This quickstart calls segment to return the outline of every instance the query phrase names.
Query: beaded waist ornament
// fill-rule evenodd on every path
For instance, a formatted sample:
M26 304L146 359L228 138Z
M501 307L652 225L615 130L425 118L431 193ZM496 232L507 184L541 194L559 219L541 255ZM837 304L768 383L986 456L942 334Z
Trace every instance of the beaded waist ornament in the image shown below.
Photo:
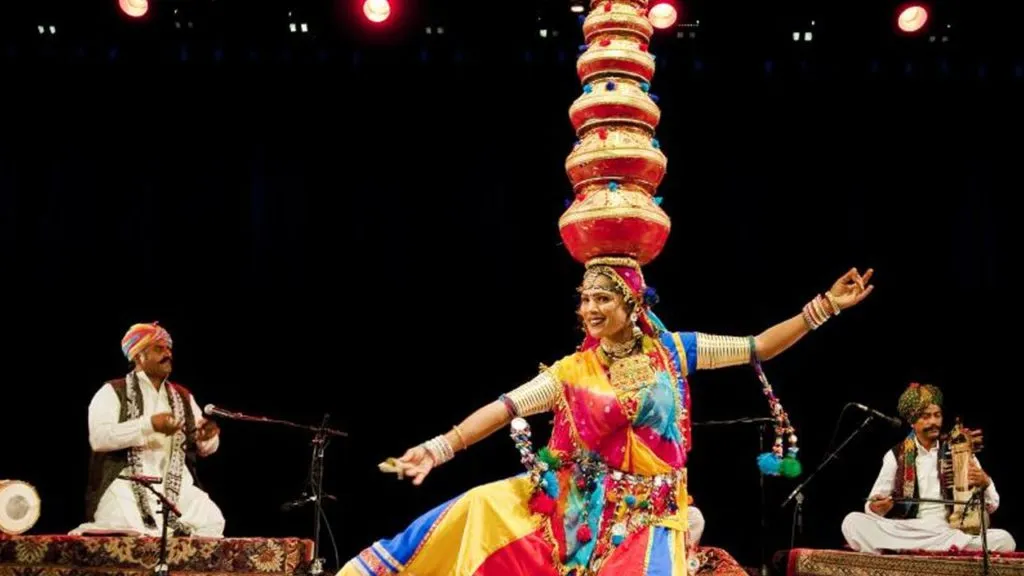
M684 472L680 470L653 476L630 474L609 467L603 462L584 453L577 454L564 460L545 447L536 453L532 450L531 431L528 423L523 418L515 418L511 424L511 435L535 487L530 503L531 511L547 516L552 516L560 492L559 475L568 476L568 482L578 490L582 501L589 502L595 493L599 494L596 509L603 518L599 525L610 527L599 535L595 552L609 546L619 546L629 534L678 512L677 488L684 479ZM589 542L593 537L590 527L591 506L585 506L576 520L580 526L575 538L582 543Z

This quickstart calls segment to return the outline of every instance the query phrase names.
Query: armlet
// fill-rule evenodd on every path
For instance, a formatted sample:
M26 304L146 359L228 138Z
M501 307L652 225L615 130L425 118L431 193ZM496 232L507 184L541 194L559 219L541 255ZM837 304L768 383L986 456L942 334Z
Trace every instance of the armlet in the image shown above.
M550 371L546 370L528 382L503 396L504 401L514 416L524 417L552 410L556 403L560 393L559 384Z
M696 333L697 357L697 369L710 369L747 364L751 361L754 352L753 339L749 337L741 337L712 335Z

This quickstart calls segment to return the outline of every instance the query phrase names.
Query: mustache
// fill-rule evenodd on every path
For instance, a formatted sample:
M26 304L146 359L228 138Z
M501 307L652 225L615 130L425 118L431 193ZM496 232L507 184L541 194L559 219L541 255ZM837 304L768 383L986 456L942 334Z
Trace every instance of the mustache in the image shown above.
M926 428L923 430L927 432L934 431L939 431L939 427L937 426L930 426Z

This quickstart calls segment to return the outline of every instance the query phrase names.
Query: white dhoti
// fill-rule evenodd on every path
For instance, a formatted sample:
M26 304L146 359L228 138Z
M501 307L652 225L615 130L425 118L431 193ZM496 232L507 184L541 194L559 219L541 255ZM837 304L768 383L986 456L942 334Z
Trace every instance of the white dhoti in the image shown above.
M954 547L963 550L982 550L982 539L980 535L975 536L953 528L944 519L935 517L904 519L891 519L859 512L848 514L842 524L842 532L847 542L853 550L868 553L878 553L883 550L894 551L917 550L944 551ZM989 550L995 552L1011 552L1015 550L1015 541L1007 531L999 529L988 529L986 535Z
M144 524L130 481L118 479L114 481L101 498L93 522L82 524L70 533L75 535L88 534L122 534L160 536L162 531L163 515L157 512L163 507L155 496L147 490L147 495L156 523L156 528L147 528ZM189 528L194 536L205 537L222 537L226 522L221 510L211 499L208 494L191 483L183 481L176 506L181 513L179 523ZM161 486L153 486L160 492Z
M921 550L943 552L955 547L961 550L982 550L982 536L973 536L950 526L946 519L947 513L944 503L926 502L917 506L916 517L908 519L887 518L873 513L870 499L865 503L864 512L850 513L842 522L842 531L847 543L853 550L868 553L878 553L883 550L892 551ZM915 466L917 491L923 499L938 500L943 498L939 472L939 460L938 443L926 448L916 439ZM870 493L875 499L893 495L896 488L898 467L894 451L890 450L884 454L881 470ZM986 534L989 551L1008 552L1015 550L1015 541L1006 530L989 529ZM990 515L999 507L1000 499L994 482L990 481L985 489L985 501ZM975 462L980 470L980 464L975 456Z
M144 373L137 372L142 398L142 416L132 420L120 421L121 401L111 385L105 385L95 395L89 409L90 444L95 452L138 449L142 475L163 478L165 483L152 486L162 494L169 476L172 450L172 437L155 431L152 424L152 415L172 412L166 382L155 388ZM132 484L129 480L115 479L100 497L93 519L73 530L72 534L107 534L114 533L159 536L162 532L163 516L160 512L162 505L157 497L146 488L144 492L156 523L156 528L145 527ZM223 537L225 520L221 511L206 492L197 487L189 469L182 464L181 479L176 506L181 515L177 521L190 529L193 535L204 537ZM216 452L219 446L219 434L208 440L198 443L198 456L204 457ZM197 428L201 428L205 421L195 399L188 395ZM131 474L130 469L124 469L121 474Z
M693 506L688 506L688 528L690 539L692 546L698 546L705 526L705 520L700 510Z

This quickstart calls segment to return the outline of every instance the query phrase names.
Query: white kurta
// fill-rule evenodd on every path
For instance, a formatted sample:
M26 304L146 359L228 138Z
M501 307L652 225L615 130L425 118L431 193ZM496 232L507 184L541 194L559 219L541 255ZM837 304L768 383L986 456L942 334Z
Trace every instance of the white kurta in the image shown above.
M110 384L105 385L95 394L89 407L88 420L90 444L94 452L106 452L135 447L145 447L141 460L143 475L165 478L169 468L172 437L153 430L151 418L155 414L173 411L164 382L157 391L144 372L135 372L141 390L142 417L119 423L121 406L117 393ZM156 529L149 529L144 525L130 480L115 479L100 499L93 521L82 525L70 533L74 534L111 532L160 536L162 524L161 505L155 495L146 490L157 525ZM195 536L222 537L226 521L220 510L205 492L196 487L192 476L187 467L183 467L177 507L182 515L178 522L191 528ZM207 456L215 452L219 445L219 435L197 445L199 456ZM206 421L194 397L190 401L197 429ZM153 486L162 493L164 485Z
M693 546L698 546L705 526L705 520L700 510L693 506L688 506L688 531L690 536L690 540Z
M856 551L876 553L882 550L916 550L945 551L954 546L962 550L982 550L981 535L973 536L952 527L947 523L945 505L936 503L919 503L916 519L893 519L880 516L871 511L870 501L865 504L865 513L855 512L850 514L843 520L842 531L849 546ZM943 499L938 469L938 448L926 449L918 442L915 464L919 498ZM871 497L887 497L892 495L896 481L897 461L891 450L883 456L882 468L870 493ZM990 551L1006 552L1015 550L1015 541L1007 531L998 529L989 529L987 533L988 547ZM994 482L990 482L985 492L986 507L991 515L999 506L1000 500Z

